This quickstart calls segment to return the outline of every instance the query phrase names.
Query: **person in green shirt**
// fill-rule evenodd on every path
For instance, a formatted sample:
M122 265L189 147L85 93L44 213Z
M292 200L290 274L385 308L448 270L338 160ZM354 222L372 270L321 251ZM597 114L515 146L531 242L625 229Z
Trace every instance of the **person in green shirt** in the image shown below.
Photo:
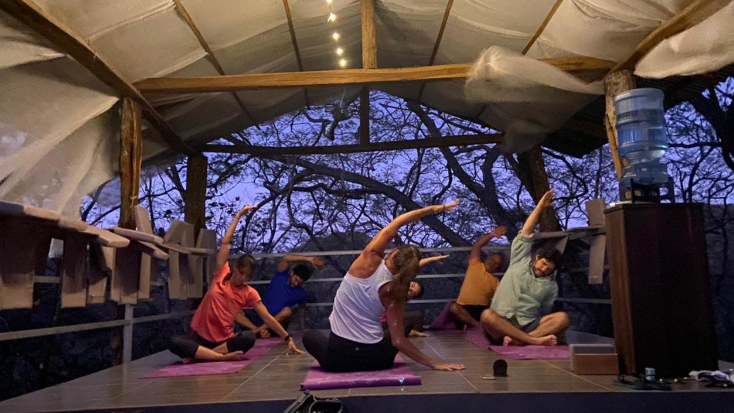
M558 287L554 275L563 254L552 245L546 244L533 253L533 241L532 236L539 221L542 210L553 206L554 191L547 191L525 223L520 233L514 240L511 247L510 264L503 277L494 296L491 307L482 313L480 322L492 343L507 345L544 345L553 346L558 344L557 336L566 330L569 324L569 316L564 312L551 313L553 304L558 294Z

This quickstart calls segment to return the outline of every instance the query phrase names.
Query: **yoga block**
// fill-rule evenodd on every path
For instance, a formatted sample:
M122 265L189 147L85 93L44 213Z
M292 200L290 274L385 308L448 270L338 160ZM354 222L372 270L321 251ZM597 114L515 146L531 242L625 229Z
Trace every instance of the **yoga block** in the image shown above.
M619 375L619 359L617 353L599 354L589 354L578 353L571 355L573 372L579 375Z

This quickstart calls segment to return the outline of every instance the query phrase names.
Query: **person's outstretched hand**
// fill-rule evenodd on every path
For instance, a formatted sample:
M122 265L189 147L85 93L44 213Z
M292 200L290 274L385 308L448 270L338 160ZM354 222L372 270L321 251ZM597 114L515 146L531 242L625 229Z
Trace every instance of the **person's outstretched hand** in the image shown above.
M553 206L553 198L555 194L555 191L551 190L545 193L537 205L542 208L547 208Z
M436 212L446 212L450 211L460 204L460 200L458 199L450 203L441 205L439 205L438 204Z
M259 208L256 206L250 205L248 205L244 207L239 211L238 210L237 216L240 217L246 215L252 211L253 211Z
M317 268L320 268L324 267L324 260L320 257L311 257L310 261L313 266Z
M465 366L461 364L440 363L436 363L432 368L435 370L444 371L448 371L461 370L465 369Z
M504 226L500 226L496 228L490 233L496 238L499 238L505 235L507 232L508 231L506 227Z
M288 349L286 353L287 355L294 354L302 354L305 352L302 350L298 349L298 348L295 344L295 342L292 338L288 343Z

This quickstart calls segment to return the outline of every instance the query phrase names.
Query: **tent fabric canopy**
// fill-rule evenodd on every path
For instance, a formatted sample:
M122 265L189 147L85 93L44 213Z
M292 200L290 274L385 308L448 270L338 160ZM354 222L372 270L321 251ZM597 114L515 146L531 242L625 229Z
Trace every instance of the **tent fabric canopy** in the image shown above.
M0 199L35 205L76 216L81 197L116 174L119 140L118 94L58 48L2 11L0 16ZM172 0L35 0L40 7L81 38L103 60L130 83L153 77L195 77L219 75L217 69ZM615 61L623 60L649 32L687 5L691 0L564 0L526 56L532 58L585 56ZM283 2L255 0L180 0L226 74L299 71ZM474 62L492 45L518 54L527 45L557 1L553 0L470 0L453 2L433 65ZM190 145L207 142L308 105L302 88L281 89L235 92L250 115L246 115L232 93L218 93L146 96L176 133ZM375 9L378 68L428 66L447 5L447 0L377 0ZM289 7L304 71L339 69L332 34L338 30L349 68L361 68L361 36L359 0L333 0L332 8L338 19L327 25L329 6L324 0L289 0ZM419 100L425 105L465 118L482 118L494 125L500 118L514 115L497 102L488 113L483 110L495 97L485 95L482 101L468 99L462 81L429 82ZM308 99L313 105L358 92L357 86L308 88ZM144 160L159 155L168 148L152 127L145 130ZM418 100L421 84L390 85L376 88L403 98ZM532 94L524 95L532 103Z

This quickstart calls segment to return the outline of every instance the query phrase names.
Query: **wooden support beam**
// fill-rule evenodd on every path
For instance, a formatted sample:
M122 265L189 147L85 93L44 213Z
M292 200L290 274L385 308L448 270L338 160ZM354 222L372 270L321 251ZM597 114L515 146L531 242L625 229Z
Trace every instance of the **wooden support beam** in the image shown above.
M439 147L446 147L493 143L498 144L502 142L502 134L478 134L472 135L449 136L438 138L428 138L413 140L392 141L371 143L367 145L344 145L322 146L278 147L235 145L205 145L200 147L203 152L218 153L231 153L250 154L258 156L263 155L306 155L351 153L384 151Z
M192 78L150 78L134 84L140 91L146 93L198 93L244 90L341 85L353 85L379 83L400 83L450 80L466 78L473 64L452 64L426 67L360 69L246 74ZM585 57L571 57L567 58L553 58L540 60L571 73L579 73L587 71L605 70L613 66L615 62Z
M194 226L194 237L198 234L200 229L205 228L206 193L208 165L208 160L204 155L188 156L186 179L185 214L185 221Z
M42 36L49 40L85 67L104 83L109 86L123 97L132 98L140 104L145 112L145 117L160 133L163 139L176 151L188 154L197 153L182 141L164 119L140 93L136 88L125 80L90 48L85 40L80 38L51 15L47 14L44 10L31 0L1 0L0 9L35 31Z
M522 52L524 56L529 50L542 33L561 4L563 0L557 0L533 36L530 40L526 45Z
M202 48L206 51L210 61L220 75L225 75L225 71L214 54L213 50L210 47L190 15L180 0L173 0L177 10L187 23L194 34L197 38ZM231 92L234 98L247 118L253 125L257 125L257 123L246 108L244 104L237 93Z
M448 0L447 4L442 21L433 50L428 63L428 66L432 66L434 64L437 54L447 22L454 0ZM425 90L426 83L423 83L420 88L417 100L419 103Z
M375 0L361 0L361 16L362 38L362 57L363 69L377 69L376 29L375 24ZM369 130L370 132L370 92L368 87L364 87L360 92L360 114L359 137L360 145L367 145L370 141Z
M602 140L606 140L607 138L606 130L604 126L595 122L590 121L582 119L576 117L572 117L564 124L562 126L560 130L570 130L583 133L587 135L591 135L596 137Z
M518 154L518 161L522 174L521 179L528 190L536 205L545 193L550 190L548 176L545 167L542 151L540 146L536 146L526 152ZM544 232L558 231L561 229L559 221L553 208L547 208L542 212L540 222L540 230Z
M362 37L362 58L363 68L368 69L373 69L377 68L377 54L376 39L375 16L375 0L361 0L361 15Z
M119 165L121 188L121 205L118 226L129 229L135 229L134 207L138 204L138 200L140 185L140 176L142 165L142 108L140 104L131 98L126 97L122 99Z
M370 142L370 93L369 88L365 87L360 91L360 114L359 135L359 139L360 145L368 145Z
M294 27L291 13L288 0L283 0L284 9L286 14L290 34L291 38L291 42L293 46L296 59L299 70L303 73L304 69L298 45ZM306 103L310 108L310 100L307 89L304 88L303 91Z
M654 30L640 43L637 46L631 54L611 68L610 72L621 70L633 70L637 63L654 47L664 40L689 28L701 22L718 11L730 2L730 0L695 0L682 9L671 18L664 22Z
M605 88L606 111L605 116L605 127L615 170L618 180L622 175L622 170L625 166L623 160L620 158L618 150L618 134L616 128L616 112L614 104L614 98L617 94L636 88L635 80L631 71L627 70L608 73L604 78Z

